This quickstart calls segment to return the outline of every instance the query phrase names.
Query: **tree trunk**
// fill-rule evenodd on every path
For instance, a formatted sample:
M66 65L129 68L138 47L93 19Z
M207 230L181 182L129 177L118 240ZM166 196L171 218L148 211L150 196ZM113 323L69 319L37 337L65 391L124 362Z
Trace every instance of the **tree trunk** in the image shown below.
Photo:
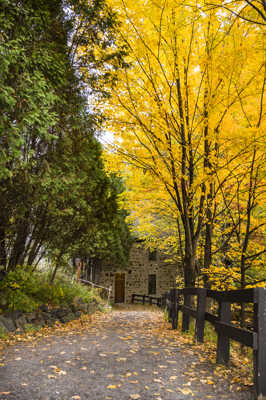
M27 237L29 233L29 212L26 212L25 216L20 222L17 229L16 239L12 250L8 265L8 270L10 271L15 269L17 265L21 264L20 263L23 259L23 257L25 250L26 245Z
M195 254L191 254L191 253L186 251L186 253L184 259L184 286L187 287L195 287L196 277L196 258Z
M58 256L57 259L56 265L54 269L53 273L50 280L50 284L53 284L54 280L55 280L56 274L58 270L61 260L63 253L63 249Z
M7 261L6 249L5 240L5 232L4 228L0 228L0 265L6 267Z

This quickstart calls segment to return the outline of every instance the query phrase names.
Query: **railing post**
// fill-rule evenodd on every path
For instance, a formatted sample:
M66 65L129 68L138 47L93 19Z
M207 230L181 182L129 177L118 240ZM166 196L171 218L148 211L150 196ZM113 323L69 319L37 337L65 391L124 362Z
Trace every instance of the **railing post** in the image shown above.
M177 304L178 296L177 289L173 288L175 289L172 289L172 329L177 329L178 321L178 309Z
M205 319L206 303L207 289L202 288L198 288L197 291L198 291L197 302L197 312L195 328L195 337L196 341L201 342L205 341L204 340L204 335Z
M166 307L166 293L164 293L161 298L161 306L164 310Z
M170 291L168 291L166 295L166 301L168 316L168 322L172 321L171 320L171 302Z
M185 312L183 312L182 325L182 332L187 332L189 330L190 318L189 314L188 314ZM184 294L184 306L186 306L190 307L191 305L191 295Z
M142 302L144 306L145 303L145 295L143 295L143 297Z
M151 306L152 304L152 297L149 297L149 302Z
M131 303L134 304L135 294L132 294L132 296Z
M266 288L255 288L254 321L254 327L257 334L257 348L254 349L254 383L256 395L258 400L266 400Z
M216 361L218 363L227 365L229 361L230 353L230 341L229 337L225 336L220 330L218 333ZM219 320L222 322L226 323L230 323L231 321L231 303L227 302L219 302Z

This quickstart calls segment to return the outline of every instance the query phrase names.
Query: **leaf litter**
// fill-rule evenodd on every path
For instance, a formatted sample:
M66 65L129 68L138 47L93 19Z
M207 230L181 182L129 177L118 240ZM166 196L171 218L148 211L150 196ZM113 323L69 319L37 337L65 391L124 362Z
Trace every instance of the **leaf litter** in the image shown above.
M35 351L41 352L41 362L46 364L50 359L54 359L54 355L49 354L49 349L57 345L57 338L66 341L65 349L60 348L59 354L64 364L69 370L50 363L47 367L51 372L47 374L47 378L52 382L59 379L71 379L71 369L78 363L82 362L78 369L83 374L87 374L87 379L93 379L92 383L101 378L101 370L106 379L112 380L104 386L109 392L114 391L121 394L116 396L123 399L121 390L129 390L128 399L142 399L141 390L149 392L152 399L177 399L180 392L189 399L204 392L208 386L208 391L201 399L215 395L216 385L231 378L231 385L228 385L228 399L232 400L233 391L240 391L249 386L251 381L244 372L243 365L248 371L248 362L242 363L233 355L233 367L241 365L242 376L235 370L216 365L212 366L210 360L215 359L215 348L208 344L201 345L194 343L192 338L170 329L170 325L164 321L161 312L117 310L104 316L98 313L93 316L84 316L80 319L63 325L57 324L51 328L43 328L34 334L10 335L7 340L0 341L1 348L5 349L18 343L24 343ZM102 360L103 368L90 369L86 359L91 355L88 341L98 349L95 357ZM110 370L106 369L107 358L118 365ZM68 398L76 399L84 399L79 392ZM115 343L115 335L121 346L112 346L112 336ZM130 392L130 387L139 387L140 392ZM74 346L75 350L71 354L67 351L69 346ZM18 353L14 361L19 361L24 358ZM145 365L137 363L141 356ZM82 340L86 341L83 346L79 346ZM158 390L164 390L164 395L160 394ZM80 355L75 351L80 347ZM49 341L43 346L43 340ZM109 398L107 393L102 398ZM139 379L131 379L137 375ZM5 365L5 359L0 362ZM117 374L117 367L121 372ZM16 348L16 353L21 350ZM181 355L182 361L178 360ZM111 341L110 345L105 345ZM133 368L128 368L129 364Z

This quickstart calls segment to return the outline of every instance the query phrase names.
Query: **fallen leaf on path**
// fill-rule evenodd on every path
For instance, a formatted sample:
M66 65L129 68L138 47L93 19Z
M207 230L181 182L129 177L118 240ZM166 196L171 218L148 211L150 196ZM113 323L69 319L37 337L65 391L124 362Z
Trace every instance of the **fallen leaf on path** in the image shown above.
M107 388L110 389L116 389L117 387L117 385L108 385Z
M187 388L183 389L182 388L178 388L178 389L182 394L186 395L190 395L194 396L194 394L191 389Z
M134 400L140 399L141 396L138 394L132 394L131 393L130 398Z
M66 375L67 374L66 371L62 370L56 371L58 374L59 375Z

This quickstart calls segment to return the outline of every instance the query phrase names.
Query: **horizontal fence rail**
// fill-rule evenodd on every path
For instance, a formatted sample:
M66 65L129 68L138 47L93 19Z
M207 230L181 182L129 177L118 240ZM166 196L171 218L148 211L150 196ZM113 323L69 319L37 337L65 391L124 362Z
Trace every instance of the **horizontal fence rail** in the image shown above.
M161 298L159 297L151 296L143 294L144 295L136 294L132 294L131 304L138 303L142 303L143 305L147 303L151 305L154 304L158 306L161 306Z
M217 335L217 348L216 359L217 363L228 364L230 356L230 340L236 341L253 349L254 381L254 389L258 400L266 400L266 288L256 288L243 290L225 291L217 291L200 288L186 288L182 289L173 289L161 296L161 298L151 296L135 294L132 295L132 303L138 302L144 304L156 304L164 309L167 309L169 322L171 321L173 329L177 329L178 323L179 311L182 311L182 332L188 331L191 318L195 318L195 339L200 342L204 342L204 335L205 321L210 322L215 328ZM235 304L249 303L253 303L253 325L250 330L233 326L231 304ZM218 316L207 311L207 301L208 297L214 300L218 303ZM192 299L194 295L196 298L196 307L193 307Z

